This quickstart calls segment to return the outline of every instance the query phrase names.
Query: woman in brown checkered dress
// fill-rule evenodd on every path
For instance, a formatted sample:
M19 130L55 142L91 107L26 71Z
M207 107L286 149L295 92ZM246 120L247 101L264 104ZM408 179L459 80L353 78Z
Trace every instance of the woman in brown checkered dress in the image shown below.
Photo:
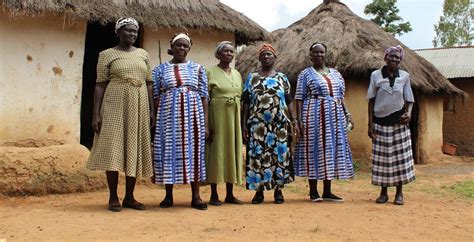
M144 210L145 206L134 199L133 193L137 177L151 177L153 173L150 140L150 125L154 124L153 87L151 77L151 69L148 54L145 50L134 47L133 44L137 38L138 24L134 18L120 18L116 24L116 32L119 39L119 44L112 48L100 52L97 67L97 80L94 98L94 109L92 125L95 132L94 142L87 166L91 170L105 170L110 194L108 206L109 210L119 212L122 206L139 210ZM118 171L124 172L126 177L126 193L121 207L117 193Z

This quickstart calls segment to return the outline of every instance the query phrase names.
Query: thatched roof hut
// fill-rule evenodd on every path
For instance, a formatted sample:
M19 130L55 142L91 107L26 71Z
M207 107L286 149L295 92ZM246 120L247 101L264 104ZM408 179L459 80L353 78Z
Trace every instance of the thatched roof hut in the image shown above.
M13 17L19 15L39 15L48 12L74 19L80 18L92 21L98 21L103 23L116 21L119 17L128 16L132 16L145 25L157 28L176 28L193 29L197 28L208 29L215 29L235 33L237 44L246 43L253 41L266 39L267 33L263 28L247 17L222 3L217 0L101 0L99 1L91 0L2 0L2 4L3 8L7 8Z
M379 26L368 20L363 19L355 14L345 5L337 1L326 1L313 10L305 17L286 28L277 30L271 33L269 42L276 48L279 53L276 65L277 69L287 74L290 80L295 82L299 72L311 64L308 55L310 45L316 41L322 41L328 45L328 64L338 70L346 77L368 77L372 71L384 66L383 53L385 48L390 46L399 45L403 46L405 50L405 58L400 67L410 73L413 87L426 93L456 94L465 95L462 91L454 86L430 63L405 46L391 35L382 30ZM241 72L246 74L258 65L258 61L255 56L257 45L247 47L239 56L236 66Z

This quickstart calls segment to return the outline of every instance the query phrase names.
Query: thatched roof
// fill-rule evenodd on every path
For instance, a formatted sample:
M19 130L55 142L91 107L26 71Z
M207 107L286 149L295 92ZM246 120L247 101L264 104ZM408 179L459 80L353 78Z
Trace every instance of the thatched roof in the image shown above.
M186 29L216 29L236 33L237 43L247 43L253 41L266 39L267 33L262 27L242 14L225 5L217 0L0 0L4 8L8 9L12 15L37 15L46 12L50 12L74 18L80 18L104 23L107 22L115 22L119 17L130 16L135 18L147 26L158 27L174 27Z
M383 54L385 47L401 44L405 50L405 58L401 64L401 68L409 72L412 80L412 87L426 93L458 94L463 95L466 94L453 85L430 63L405 46L399 41L370 21L360 18L345 5L337 1L328 1L328 3L323 3L313 10L305 17L286 28L277 30L271 33L269 42L276 48L279 53L276 65L277 70L286 73L291 81L295 83L299 72L311 65L309 57L309 46L316 41L322 41L328 45L328 65L337 69L346 77L361 78L368 78L373 70L380 68L384 65ZM258 60L256 54L259 43L249 46L240 53L237 59L236 66L244 75L258 66Z

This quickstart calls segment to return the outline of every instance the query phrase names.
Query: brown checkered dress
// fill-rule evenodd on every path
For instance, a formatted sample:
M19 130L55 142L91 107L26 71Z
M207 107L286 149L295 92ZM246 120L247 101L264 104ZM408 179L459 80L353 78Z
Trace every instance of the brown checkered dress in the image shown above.
M150 113L146 81L151 81L151 71L148 54L145 50L140 49L130 52L126 52L110 48L100 53L97 68L97 82L109 81L105 91L100 112L102 125L100 134L95 134L93 146L88 160L87 167L92 170L123 171L126 176L137 177L149 177L153 175L150 141Z

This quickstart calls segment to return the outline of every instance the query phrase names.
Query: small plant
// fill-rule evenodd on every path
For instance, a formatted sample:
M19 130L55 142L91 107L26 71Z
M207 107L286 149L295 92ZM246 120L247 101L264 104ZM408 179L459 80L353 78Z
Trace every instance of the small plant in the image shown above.
M465 180L467 181L457 182L451 187L456 193L469 198L474 199L474 180Z

